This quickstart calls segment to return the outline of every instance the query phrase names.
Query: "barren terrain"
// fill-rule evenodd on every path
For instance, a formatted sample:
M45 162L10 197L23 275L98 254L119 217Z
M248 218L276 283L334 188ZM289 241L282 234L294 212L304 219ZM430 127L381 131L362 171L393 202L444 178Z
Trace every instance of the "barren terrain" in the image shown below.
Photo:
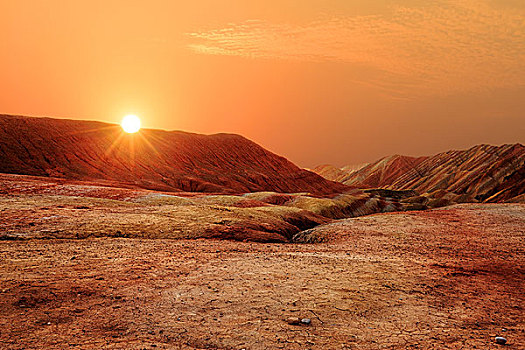
M525 146L519 143L494 146L485 144L477 145L465 150L453 150L426 157L414 157L395 155L382 158L375 162L354 167L349 166L340 168L329 165L324 165L314 168L313 171L329 179L360 188L378 188L398 190L414 190L420 194L427 194L433 198L443 198L457 203L470 202L483 202L496 203L500 202L525 203Z
M524 174L525 148L521 145L477 146L465 151L453 151L415 160L400 156L388 157L356 170L326 166L318 170L326 176L352 176L358 182L336 183L303 169L237 134L206 135L145 129L134 135L124 134L118 126L94 122L0 115L0 349L469 349L495 349L495 336L506 337L508 349L525 349L525 233Z
M244 193L258 191L293 192L308 192L324 195L336 194L348 190L348 186L327 180L316 174L300 168L288 160L269 151L240 135L226 134L203 135L179 131L168 131L152 129L143 129L137 134L125 134L119 125L90 121L0 115L0 173L18 174L111 183L115 185L175 192L180 191L218 193Z
M314 244L271 244L230 241L110 238L13 240L0 242L0 347L8 349L150 349L497 349L494 338L498 334L508 339L507 349L523 349L525 345L524 291L525 263L525 204L463 204L431 211L387 213L342 220L303 232L301 239L325 242ZM284 320L292 315L311 319L311 325L290 325Z
M289 242L300 231L340 218L402 209L404 204L357 190L354 194L342 194L332 199L314 197L307 193L287 194L271 192L259 192L240 195L211 194L184 192L160 192L137 188L122 188L90 182L76 181L54 178L0 174L0 239L67 238L112 237L143 238L214 238L268 242Z

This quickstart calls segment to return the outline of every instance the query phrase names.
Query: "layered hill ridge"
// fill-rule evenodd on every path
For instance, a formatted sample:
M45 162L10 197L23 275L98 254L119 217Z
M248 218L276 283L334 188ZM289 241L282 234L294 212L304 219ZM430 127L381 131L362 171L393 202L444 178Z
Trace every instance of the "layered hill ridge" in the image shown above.
M363 163L361 164L347 165L341 168L336 167L330 164L324 164L316 167L312 169L312 171L332 181L342 182L351 174L363 168L370 163Z
M342 178L343 180L349 173L342 168L338 168L330 164L324 164L316 167L312 169L312 171L329 180L333 181L342 182Z
M427 158L425 157L412 157L397 155L385 157L375 162L367 165L359 170L348 173L348 175L343 177L339 182L346 183L359 183L361 187L374 188L387 186L400 176L413 169L419 164Z
M434 197L444 197L447 193L461 196L461 201L500 202L525 201L525 147L520 144L506 144L501 146L479 145L466 150L457 150L440 153L429 157L411 157L396 155L383 158L354 172L347 172L346 176L339 175L338 181L348 185L364 188L381 188L393 190L414 190L421 194L430 193Z
M63 178L87 181L107 182L112 185L120 185L166 191L210 192L221 193L241 193L261 191L290 192L307 192L317 195L326 195L343 192L349 188L345 185L327 180L316 174L298 167L283 157L276 155L242 136L231 134L202 135L178 131L143 129L138 134L125 134L118 125L87 121L0 115L0 173L4 173Z

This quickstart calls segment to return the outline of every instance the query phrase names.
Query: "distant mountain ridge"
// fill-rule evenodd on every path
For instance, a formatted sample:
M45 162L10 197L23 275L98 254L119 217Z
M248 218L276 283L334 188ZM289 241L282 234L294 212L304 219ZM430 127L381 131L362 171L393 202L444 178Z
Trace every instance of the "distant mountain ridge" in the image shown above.
M357 171L370 164L368 163L363 163L361 164L347 165L341 168L338 168L330 164L326 164L315 167L312 171L320 175L329 180L334 181L341 182L352 173Z
M0 173L4 173L64 178L86 181L109 182L113 185L122 185L156 190L175 191L229 193L241 193L261 191L290 192L309 192L316 195L326 195L344 192L348 187L340 183L330 181L312 172L299 168L288 160L269 151L242 136L231 134L202 135L178 131L143 129L138 134L125 134L119 125L90 121L0 115Z
M461 196L463 201L498 202L525 202L525 146L518 143L499 146L483 145L478 145L466 150L457 150L440 153L433 156L413 157L396 155L383 158L356 171L348 172L344 175L340 174L345 170L336 168L331 170L331 174L337 174L337 180L347 185L363 188L381 188L395 190L414 190L421 194L426 193L432 193L436 196L443 196L445 192ZM325 166L320 169L315 167L314 171L322 175L326 173Z

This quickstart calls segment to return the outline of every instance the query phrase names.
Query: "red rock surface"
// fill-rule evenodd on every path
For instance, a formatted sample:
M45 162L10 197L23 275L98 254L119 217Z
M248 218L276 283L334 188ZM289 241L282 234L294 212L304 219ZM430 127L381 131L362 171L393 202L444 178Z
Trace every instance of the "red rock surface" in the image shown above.
M329 237L325 244L269 244L208 240L188 240L105 238L0 241L0 349L17 349L283 349L292 350L371 349L525 349L525 335L523 282L525 277L525 204L464 204L452 208L420 212L388 213L338 221L315 229L309 234ZM290 317L311 318L311 325L290 325L285 320ZM494 343L494 336L506 337L509 343L502 348Z
M143 129L137 134L124 134L119 125L107 124L99 122L0 115L0 172L5 173L64 178L87 181L107 181L115 184L166 191L214 192L219 193L242 193L258 191L293 192L308 192L318 195L326 195L345 191L347 187L339 183L329 181L314 173L301 169L286 159L270 152L242 136L231 134L202 135L183 132Z
M339 181L339 182L348 175L348 173L342 169L329 164L323 164L325 165L320 165L312 169L312 171L322 176L327 179L334 181Z
M479 145L466 150L445 152L429 157L419 157L393 156L384 158L346 176L337 180L347 185L374 188L378 187L396 190L414 190L420 193L433 193L435 198L441 198L446 192L464 196L461 201L502 202L525 202L525 147L520 144L509 144L500 146Z
M351 173L341 179L340 182L358 184L359 187L372 188L384 187L389 185L398 178L407 172L412 170L419 164L427 158L425 157L412 157L396 155L380 159L379 161L372 163L364 167L357 171Z
M361 164L347 165L341 168L339 168L329 164L320 165L312 169L312 171L320 175L329 180L334 181L341 182L351 174L363 168L370 164L368 163Z
M108 183L103 184L56 178L21 175L0 174L0 240L20 240L42 238L51 239L55 238L68 239L100 237L167 238L173 239L206 238L266 242L292 242L299 232L336 219L404 209L408 206L394 199L389 199L357 190L330 198L313 197L302 194L287 194L272 192L258 192L241 195L209 194L194 192L164 192L135 188L111 187Z

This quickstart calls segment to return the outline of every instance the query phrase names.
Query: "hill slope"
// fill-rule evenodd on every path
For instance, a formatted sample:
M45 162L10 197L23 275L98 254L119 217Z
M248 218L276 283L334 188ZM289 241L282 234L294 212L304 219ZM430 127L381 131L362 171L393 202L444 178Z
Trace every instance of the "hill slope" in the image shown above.
M311 170L316 173L329 180L334 181L340 182L344 181L344 179L348 178L350 174L354 173L368 165L370 165L368 163L349 165L339 168L329 164L319 165Z
M241 193L259 191L294 192L310 192L319 196L346 191L347 187L339 183L329 181L314 173L301 169L286 159L270 152L242 136L230 134L202 135L183 132L143 129L137 134L124 134L119 125L107 124L99 122L0 115L0 172L5 173L66 178L87 181L106 182L128 186L168 191L186 191L232 193Z
M463 200L472 201L492 202L515 201L521 202L525 201L525 147L520 144L509 144L500 146L482 145L475 146L467 150L443 152L430 157L420 157L392 156L381 159L338 180L348 185L373 188L377 187L395 190L414 190L420 193L433 193L435 197L442 197L445 192L466 196Z
M341 182L341 179L345 178L348 174L348 172L347 172L342 169L329 164L323 164L325 165L320 165L312 169L312 171L329 180Z
M506 201L525 193L525 147L520 144L509 144L500 146L482 145L475 146L467 150L441 153L426 159L411 170L406 172L391 183L390 187L398 189L413 189L419 192L432 192L438 190L444 190L458 194L467 194L480 201Z
M416 167L419 164L427 158L425 157L412 157L396 155L380 159L376 162L369 164L355 172L351 172L346 176L338 180L343 183L348 183L359 184L360 187L371 188L383 187L391 184L395 179Z

